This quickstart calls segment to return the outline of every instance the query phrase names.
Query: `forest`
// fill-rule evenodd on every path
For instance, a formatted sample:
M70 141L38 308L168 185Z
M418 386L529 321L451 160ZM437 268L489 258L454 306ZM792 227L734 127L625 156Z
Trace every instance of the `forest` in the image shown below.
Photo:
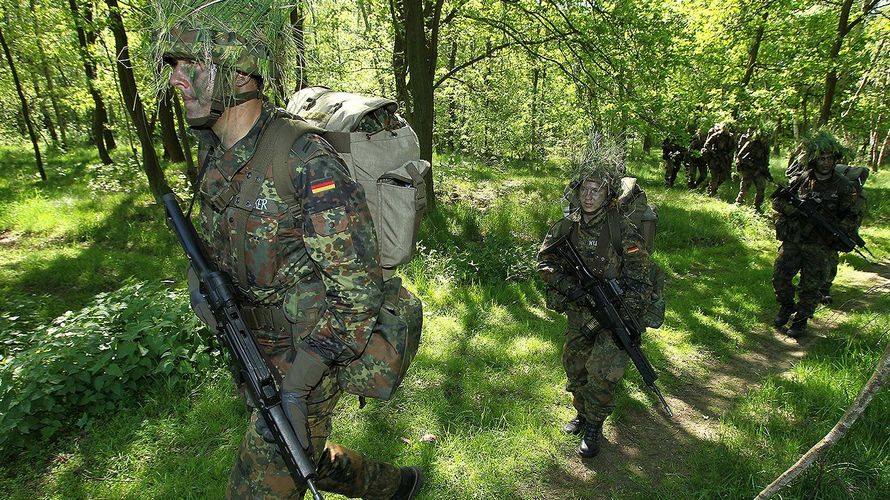
M298 71L280 75L274 94L288 96L309 85L394 99L419 139L420 157L432 163L431 206L422 223L416 256L397 273L425 305L421 348L397 397L385 402L343 397L330 439L397 465L420 465L428 477L420 498L753 498L824 437L848 412L869 380L877 390L854 424L778 495L790 498L887 498L890 494L890 394L887 390L890 309L890 4L885 0L785 0L565 1L543 0L306 0L287 4ZM156 81L147 0L0 1L0 252L0 496L11 498L222 498L249 415L210 333L189 309L184 254L164 219L161 195L171 190L187 200L199 175L198 147L179 95ZM567 317L546 308L545 285L536 273L536 254L548 228L560 217L568 166L584 147L593 130L617 139L625 149L628 174L636 177L659 213L655 260L665 272L666 320L661 328L648 330L642 343L676 416L667 419L633 367L618 387L617 409L605 423L603 453L591 460L577 458L577 440L559 429L574 414L561 359ZM865 218L859 232L873 255L842 254L832 303L819 306L807 336L795 341L772 328L776 305L771 279L778 244L768 196L764 214L733 203L740 183L736 174L709 197L703 187L665 186L661 143L668 137L684 145L717 122L734 132L757 129L769 142L769 171L780 182L799 141L820 130L831 131L847 149L845 163L867 169Z

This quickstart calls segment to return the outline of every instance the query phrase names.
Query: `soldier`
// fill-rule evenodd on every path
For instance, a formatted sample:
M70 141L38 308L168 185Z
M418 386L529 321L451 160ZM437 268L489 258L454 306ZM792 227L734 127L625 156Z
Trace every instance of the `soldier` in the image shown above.
M678 173L681 167L685 152L684 148L677 143L671 136L665 138L662 144L662 157L665 162L665 174L664 178L665 182L665 186L669 188L673 186Z
M653 287L650 277L650 259L640 231L621 210L616 200L624 173L623 161L614 161L614 155L588 155L564 193L564 200L568 203L567 215L550 229L541 248L545 248L558 238L568 234L587 265L601 278L619 278L626 293L624 299L631 310L642 314L649 302ZM562 259L550 253L538 252L538 272L548 287L547 296L548 308L567 313L568 321L563 356L563 362L577 415L563 427L563 432L582 436L578 452L584 459L596 456L600 451L603 422L615 408L615 389L622 378L629 359L626 353L617 346L611 332L602 328L587 308L580 307L579 302L586 294L573 272ZM611 229L621 233L613 236Z
M835 170L838 173L843 173L846 178L851 181L853 188L853 202L850 210L854 214L855 218L853 224L853 232L857 234L861 225L866 205L866 198L864 192L864 183L867 179L869 175L869 169L861 167L854 167L846 165L836 165ZM837 273L837 268L839 260L839 255L836 250L830 254L828 265L826 281L820 289L821 303L829 306L832 302L830 290Z
M762 213L762 205L767 181L772 179L769 169L769 145L763 136L757 130L750 130L739 139L738 152L736 158L736 167L741 179L739 192L735 202L738 206L742 204L752 184L757 188L754 202L755 212Z
M776 213L776 236L782 243L774 265L773 284L779 307L774 323L777 328L783 327L794 313L792 324L786 334L796 339L805 333L808 319L812 317L821 298L820 289L826 281L831 255L838 250L834 237L821 230L777 191L772 205ZM843 155L843 148L834 137L824 131L804 141L801 162L803 173L788 186L787 192L801 199L815 202L821 214L828 219L837 221L839 228L849 232L856 222L857 216L853 210L853 188L848 180L835 172L835 165ZM794 305L795 289L791 279L799 272L798 304Z
M339 369L362 352L382 304L382 278L375 233L362 188L349 177L345 164L322 137L310 132L295 139L286 159L287 180L276 175L270 155L273 137L265 141L264 134L284 115L265 98L264 91L275 89L274 75L296 73L277 49L288 42L288 11L273 0L264 2L154 1L154 18L164 21L155 30L155 55L169 65L159 74L181 93L188 122L200 142L201 173L197 192L203 243L212 260L235 281L244 318L264 352L281 377L282 400L287 416L317 469L317 487L346 496L379 499L412 499L421 487L423 475L417 467L397 468L326 440L341 392L337 378ZM302 498L307 485L294 482L275 446L264 420L253 412L228 483L227 498ZM205 311L190 279L196 312ZM292 189L275 186L277 182L291 182ZM283 192L296 193L296 197L281 196ZM212 324L212 317L201 318Z
M707 165L702 157L701 150L705 142L705 136L702 129L698 127L692 135L685 159L686 166L687 186L690 189L695 189L704 181L707 176Z
M707 165L710 176L710 180L707 192L709 196L715 197L719 188L730 176L732 163L732 159L735 148L735 142L732 135L724 124L718 122L710 130L704 144L701 149L702 156Z

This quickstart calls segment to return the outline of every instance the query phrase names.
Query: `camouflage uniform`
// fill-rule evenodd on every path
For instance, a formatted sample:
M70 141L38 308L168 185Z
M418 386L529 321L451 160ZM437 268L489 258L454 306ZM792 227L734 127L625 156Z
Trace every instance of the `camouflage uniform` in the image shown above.
M863 188L860 183L858 189L854 183L850 184L854 184L853 189L853 201L850 208L852 219L850 224L852 228L851 235L856 234L861 226L866 206L866 198L862 190ZM826 277L825 281L820 290L820 294L824 303L831 304L831 298L830 291L837 273L837 267L839 263L839 252L833 251L829 257L827 264Z
M390 498L399 486L400 472L395 466L368 459L353 451L326 441L331 429L331 419L341 392L337 382L338 368L361 352L375 323L382 300L382 277L378 260L377 241L362 189L348 176L347 169L332 148L319 135L307 134L294 141L287 162L301 207L288 207L274 187L273 165L248 166L262 134L277 111L265 102L259 117L247 135L223 152L214 133L199 129L203 174L200 190L202 238L211 259L234 278L247 325L252 328L262 349L282 376L288 371L298 348L335 362L307 395L310 454L318 466L317 487L328 491L367 498ZM227 498L302 498L306 485L294 483L274 444L266 443L251 424L243 439L227 490ZM257 199L241 199L248 183L261 183ZM255 411L250 424L258 418Z
M568 321L563 356L563 362L568 381L567 390L573 394L573 404L579 415L589 422L602 422L614 409L616 388L623 375L629 359L626 353L617 346L611 331L601 328L588 309L569 302L566 297L578 284L578 280L561 259L555 255L538 253L538 272L548 286L548 306L555 310L567 313ZM617 252L610 240L605 210L587 222L573 222L566 218L555 225L544 239L542 249L559 237L570 232L573 243L589 268L600 278L618 278L625 291L624 299L630 310L640 315L645 308L652 290L650 275L650 261L642 236L636 226L626 217L618 213L618 209L612 206L615 216L619 220L621 253ZM608 247L605 259L601 257L603 251L597 249L600 241Z
M731 172L733 155L735 148L735 144L732 136L727 129L718 123L709 131L708 136L701 150L703 158L706 162L710 176L708 191L708 196L716 196L719 188L729 177Z
M794 308L795 288L791 281L799 271L800 277L795 318L811 318L821 298L820 289L826 280L830 263L837 250L831 236L818 229L812 222L803 218L799 211L781 197L773 200L773 208L777 212L776 223L777 240L783 241L774 265L773 285L778 303L785 308ZM836 173L824 181L816 179L814 172L808 170L793 183L792 188L800 199L804 200L809 198L819 200L818 207L827 218L838 221L840 228L848 231L855 223L855 215L851 210L853 202L853 190L849 181Z
M669 137L662 142L662 158L665 162L664 166L665 170L664 180L666 187L672 187L679 171L681 167L685 152L684 148L675 142L673 138Z
M692 136L687 153L685 156L687 185L688 189L693 189L697 187L704 181L707 176L707 165L701 154L701 150L705 142L704 134L700 128Z
M752 184L756 186L756 193L754 203L755 210L760 212L765 193L766 181L771 178L769 171L769 146L762 137L745 134L740 138L736 166L741 179L739 192L735 201L738 204L742 204Z

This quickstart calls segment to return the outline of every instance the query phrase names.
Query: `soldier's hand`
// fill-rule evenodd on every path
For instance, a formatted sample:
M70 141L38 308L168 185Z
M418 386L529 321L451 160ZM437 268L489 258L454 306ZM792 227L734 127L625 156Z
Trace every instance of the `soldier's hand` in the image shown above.
M566 294L566 298L568 303L576 303L583 299L587 295L587 291L583 287L579 285L571 290Z

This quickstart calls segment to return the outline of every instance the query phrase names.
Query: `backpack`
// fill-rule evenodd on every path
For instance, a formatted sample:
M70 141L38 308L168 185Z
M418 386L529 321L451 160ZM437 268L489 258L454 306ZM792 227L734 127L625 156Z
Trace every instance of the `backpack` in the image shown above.
M391 399L404 377L419 348L423 317L422 304L418 298L401 285L401 278L391 276L384 281L383 300L375 326L363 351L358 357L338 370L338 383L343 390L363 398L370 397L385 400ZM323 131L299 119L293 120L282 114L274 117L259 141L264 145L271 145L270 149L258 147L257 155L264 155L272 164L274 186L278 195L288 206L298 210L300 206L290 170L286 168L289 151L295 140L305 133L321 133L325 135Z
M431 173L430 163L420 159L419 143L415 132L398 114L398 104L393 100L381 97L369 97L343 92L337 92L325 87L309 87L296 92L288 101L287 111L324 130L321 134L337 151L348 165L350 177L362 185L378 237L381 265L387 278L391 276L396 266L410 261L414 254L421 219L426 209L426 179Z
M839 175L849 180L857 194L857 196L862 196L864 185L869 176L869 170L864 167L854 167L849 165L837 164L835 167L835 172Z

